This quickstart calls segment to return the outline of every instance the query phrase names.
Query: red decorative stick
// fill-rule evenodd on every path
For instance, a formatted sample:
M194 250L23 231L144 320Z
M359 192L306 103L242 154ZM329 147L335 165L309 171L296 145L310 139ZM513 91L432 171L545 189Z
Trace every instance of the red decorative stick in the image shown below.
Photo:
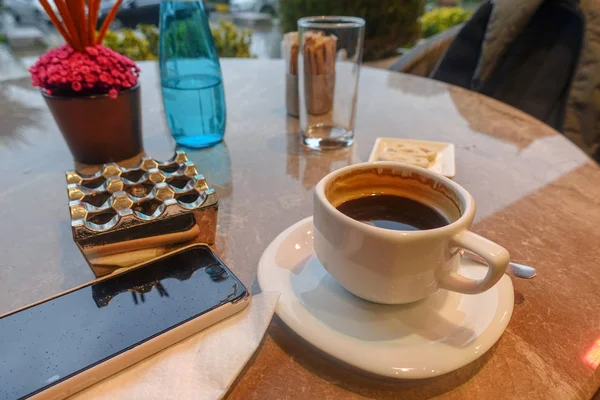
M117 0L117 2L115 3L107 16L104 21L99 34L98 35L96 40L96 44L101 44L103 40L110 25L116 16L118 9L120 6L123 0Z
M86 47L101 44L123 0L117 0L106 17L97 36L96 31L100 5L100 0L54 0L60 16L60 20L49 4L47 0L39 0L51 20L70 47L78 51L83 51ZM86 1L88 2L87 16L85 8Z
M42 6L48 15L50 19L53 24L61 34L69 46L74 47L73 41L71 37L67 31L60 22L58 18L47 1L48 0L39 0Z
M76 28L68 8L64 0L55 0L55 3L72 40L72 44L69 45L76 50L84 50L80 40L79 35Z
M72 19L73 24L81 45L83 45L83 40L80 34L79 29L80 28L79 24L79 20L80 16L78 14L77 0L65 0L68 11L68 13Z
M92 43L88 43L88 39L86 19L85 10L85 0L78 0L77 4L77 11L79 19L79 28L80 38L83 46L90 46Z
M95 35L100 2L99 0L89 0L88 5L88 39L91 45L96 45L95 39Z

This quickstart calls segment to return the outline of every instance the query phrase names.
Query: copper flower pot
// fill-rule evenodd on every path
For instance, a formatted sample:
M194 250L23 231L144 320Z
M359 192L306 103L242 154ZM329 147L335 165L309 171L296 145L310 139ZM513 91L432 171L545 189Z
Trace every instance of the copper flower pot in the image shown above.
M140 88L138 84L133 88L120 92L116 99L112 99L107 95L102 95L83 97L52 96L42 92L44 98L75 160L85 164L101 164L123 160L133 157L142 151Z

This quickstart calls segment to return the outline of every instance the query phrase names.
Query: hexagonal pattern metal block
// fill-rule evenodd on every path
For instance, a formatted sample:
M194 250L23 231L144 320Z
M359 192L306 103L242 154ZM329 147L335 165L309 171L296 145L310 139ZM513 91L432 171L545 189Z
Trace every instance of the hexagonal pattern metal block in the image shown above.
M126 260L135 259L141 263L140 254L152 254L152 252L137 252L143 248L167 246L171 249L177 244L191 240L212 244L215 238L218 203L214 190L210 189L203 176L199 174L194 164L188 160L185 152L177 152L171 160L162 163L145 156L135 168L125 168L113 163L103 165L96 174L82 175L75 172L67 172L66 176L73 237L97 277L109 273L122 266L122 261L114 261L114 257ZM113 215L108 222L97 224L96 216L105 214ZM136 256L125 256L135 251Z
M121 176L122 172L121 168L116 164L114 163L109 163L111 164L106 164L103 166L101 175L106 179L107 178L115 176Z
M122 191L124 187L124 182L118 177L114 176L107 178L106 185L106 191L110 193L114 193L120 191Z
M71 219L74 220L84 220L87 218L88 212L86 208L78 201L74 201L69 205L70 209Z
M85 193L84 192L80 187L75 184L69 184L67 188L68 196L69 200L80 200L84 198L85 197Z
M175 197L175 193L174 192L169 185L163 182L161 183L156 184L154 198L162 202Z
M148 181L153 182L151 183L157 184L163 182L165 182L166 178L166 176L157 168L155 168L148 171Z
M118 212L122 210L129 209L133 206L134 202L127 193L122 191L123 192L118 192L114 194L112 199L111 206L114 210Z
M158 162L153 159L149 158L145 158L141 160L140 169L144 171L148 171L152 169L158 168L159 164Z

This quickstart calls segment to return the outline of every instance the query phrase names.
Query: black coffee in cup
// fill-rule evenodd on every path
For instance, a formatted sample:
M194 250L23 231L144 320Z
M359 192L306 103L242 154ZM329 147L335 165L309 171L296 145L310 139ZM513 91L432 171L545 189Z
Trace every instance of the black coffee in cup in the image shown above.
M350 292L363 299L383 304L404 304L420 300L441 289L470 294L483 293L500 280L511 258L506 249L468 230L475 216L475 201L466 190L454 182L436 173L406 164L394 162L373 162L348 166L330 173L315 186L313 207L314 239L314 251L319 261L331 276ZM472 279L456 272L461 259L457 247L473 251L486 259L488 271L483 279Z
M380 194L365 196L343 202L336 208L341 212L351 218L377 227L391 230L410 231L428 230L438 228L449 224L448 219L434 208L412 199L396 195Z

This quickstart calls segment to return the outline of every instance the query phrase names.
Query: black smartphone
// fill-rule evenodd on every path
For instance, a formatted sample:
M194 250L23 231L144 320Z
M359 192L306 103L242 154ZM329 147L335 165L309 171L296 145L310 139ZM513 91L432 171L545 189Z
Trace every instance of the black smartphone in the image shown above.
M0 399L58 399L66 397L139 361L245 308L249 302L249 293L242 283L206 245L192 245L114 276L109 276L10 313L0 317Z

